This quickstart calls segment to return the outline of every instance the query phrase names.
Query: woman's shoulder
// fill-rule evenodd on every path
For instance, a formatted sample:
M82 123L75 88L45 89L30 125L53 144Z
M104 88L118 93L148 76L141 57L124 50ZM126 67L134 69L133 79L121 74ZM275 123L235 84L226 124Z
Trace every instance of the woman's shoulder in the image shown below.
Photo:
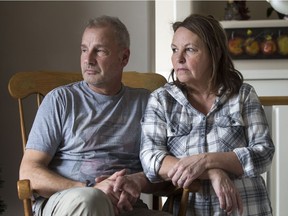
M244 82L240 88L240 94L250 94L251 92L255 92L255 90L253 86L251 84L247 83Z
M170 94L175 91L177 91L178 87L174 84L171 82L167 83L164 86L160 87L152 92L153 95L165 95L170 93Z
M169 103L167 104L174 103L176 102L174 101L179 101L177 102L183 105L186 105L187 100L186 97L183 92L178 86L173 83L166 83L165 85L159 88L152 93L151 96L152 97L159 101L162 101L163 104Z
M244 82L241 87L241 88L246 89L254 89L254 88L251 84Z

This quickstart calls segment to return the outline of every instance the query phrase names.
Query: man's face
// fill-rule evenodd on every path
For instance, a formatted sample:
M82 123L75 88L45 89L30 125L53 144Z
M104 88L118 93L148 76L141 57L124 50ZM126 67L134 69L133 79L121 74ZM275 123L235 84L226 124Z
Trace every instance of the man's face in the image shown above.
M103 89L111 91L114 91L109 88L119 88L121 85L121 80L123 68L127 65L129 58L130 52L128 48L123 48L119 46L118 41L111 27L102 27L100 28L86 28L83 34L81 46L81 64L82 74L84 79L89 85L93 89Z

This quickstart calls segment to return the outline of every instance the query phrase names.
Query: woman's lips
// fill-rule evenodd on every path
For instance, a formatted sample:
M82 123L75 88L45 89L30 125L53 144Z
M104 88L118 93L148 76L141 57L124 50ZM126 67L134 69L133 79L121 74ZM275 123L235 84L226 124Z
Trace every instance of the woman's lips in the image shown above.
M177 68L176 71L179 72L186 72L188 70L185 68Z

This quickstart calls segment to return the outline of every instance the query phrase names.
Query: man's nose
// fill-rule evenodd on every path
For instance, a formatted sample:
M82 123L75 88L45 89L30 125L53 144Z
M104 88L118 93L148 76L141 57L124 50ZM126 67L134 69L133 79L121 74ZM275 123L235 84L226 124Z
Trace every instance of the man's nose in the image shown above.
M94 53L92 52L88 52L86 56L86 63L89 64L95 64L96 63L96 59Z

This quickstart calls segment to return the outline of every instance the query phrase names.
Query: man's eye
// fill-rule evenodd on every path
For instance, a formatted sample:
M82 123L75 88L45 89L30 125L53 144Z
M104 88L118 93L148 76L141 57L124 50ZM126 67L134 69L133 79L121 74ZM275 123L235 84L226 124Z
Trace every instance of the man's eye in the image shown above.
M98 56L102 57L107 56L109 55L109 51L104 49L98 49L96 52Z

